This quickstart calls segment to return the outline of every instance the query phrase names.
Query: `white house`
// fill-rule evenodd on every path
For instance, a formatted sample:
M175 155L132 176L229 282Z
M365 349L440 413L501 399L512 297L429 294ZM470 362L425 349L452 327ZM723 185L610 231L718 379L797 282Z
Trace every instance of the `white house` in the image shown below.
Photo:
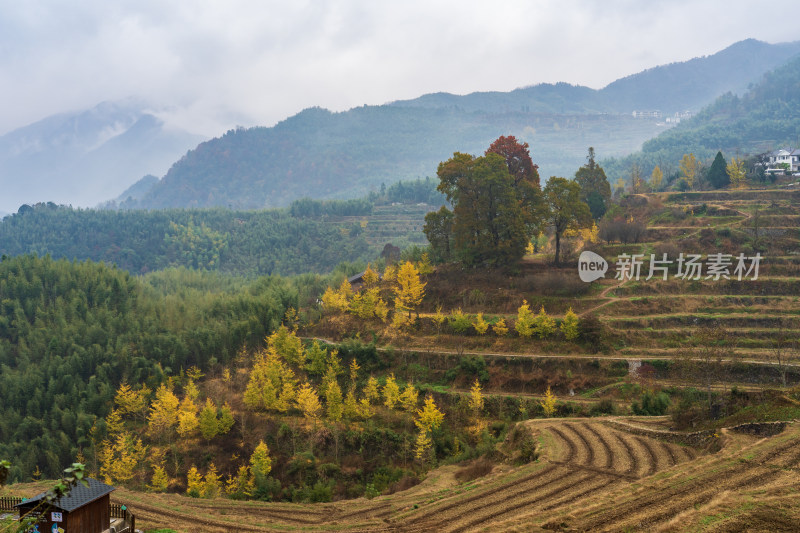
M786 165L788 165L788 169L793 173L800 172L800 150L780 149L767 154L768 158L768 163L766 172L771 173L777 173L782 172L786 169Z

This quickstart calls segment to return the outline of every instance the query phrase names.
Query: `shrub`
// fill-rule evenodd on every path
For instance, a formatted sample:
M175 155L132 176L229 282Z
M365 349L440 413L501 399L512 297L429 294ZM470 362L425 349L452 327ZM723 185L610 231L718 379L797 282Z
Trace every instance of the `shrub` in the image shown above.
M485 457L480 457L458 471L455 475L456 480L462 483L470 481L489 474L493 470L494 466L492 462Z
M669 396L663 392L656 394L646 390L640 402L634 402L632 405L632 409L635 415L646 416L659 416L665 414L670 402Z

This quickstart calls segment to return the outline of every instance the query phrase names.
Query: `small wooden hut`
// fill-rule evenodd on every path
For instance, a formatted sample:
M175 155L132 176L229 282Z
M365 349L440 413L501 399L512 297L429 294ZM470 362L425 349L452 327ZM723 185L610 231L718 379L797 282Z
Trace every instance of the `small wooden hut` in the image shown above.
M53 531L68 533L101 533L109 528L110 520L110 493L116 488L91 478L87 478L88 487L80 483L71 489L67 495L48 504L44 502L45 492L16 505L21 519L28 515L38 517L37 526L40 533L49 533Z

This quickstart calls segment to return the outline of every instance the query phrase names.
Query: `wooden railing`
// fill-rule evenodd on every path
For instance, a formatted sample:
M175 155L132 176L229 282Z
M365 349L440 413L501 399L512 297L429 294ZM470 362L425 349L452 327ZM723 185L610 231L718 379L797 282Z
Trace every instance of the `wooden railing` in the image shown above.
M110 518L119 518L123 519L123 524L121 528L117 528L117 533L132 532L135 530L135 517L125 505L114 503L109 503L109 514Z
M0 497L0 511L14 511L16 510L14 506L22 502L22 497Z

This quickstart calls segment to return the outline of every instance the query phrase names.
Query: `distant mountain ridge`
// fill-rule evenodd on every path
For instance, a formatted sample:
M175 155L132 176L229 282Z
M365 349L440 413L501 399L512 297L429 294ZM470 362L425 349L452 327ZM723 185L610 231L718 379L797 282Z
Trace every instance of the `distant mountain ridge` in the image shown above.
M644 143L642 149L625 157L602 162L608 176L626 177L635 162L646 177L656 164L661 164L662 170L667 174L677 170L677 164L683 154L692 153L702 162L708 163L720 150L726 157L755 155L778 148L800 146L800 56L796 56L785 64L763 75L762 79L742 95L727 93L721 96L690 119L682 122L676 127Z
M183 131L167 129L162 121L149 111L145 103L131 99L119 102L104 102L89 110L58 114L0 136L0 185L4 194L0 197L0 209L16 211L20 204L54 200L60 203L73 203L84 206L96 204L118 194L135 180L148 173L162 173L179 157L205 138Z
M523 110L546 113L630 113L635 110L658 110L667 115L688 110L695 111L727 91L740 93L747 89L749 84L759 79L762 74L779 66L800 52L800 41L788 43L771 44L753 39L747 39L736 43L715 54L655 67L617 80L599 90L563 83L534 85L507 92L477 92L461 96L448 93L427 94L415 99L392 102L394 106L431 108L454 107L467 111L509 112Z
M698 109L724 92L740 90L800 51L800 42L775 45L747 39L713 55L654 68L619 80L599 91L567 84L539 85L504 93L477 93L461 96L440 93L380 106L364 106L336 114L320 108L310 108L269 128L260 127L234 130L198 146L170 168L167 174L139 200L118 199L126 208L206 207L258 208L283 206L300 197L325 198L357 197L394 181L434 175L439 162L451 156L454 151L481 153L498 136L511 134L530 144L532 156L544 178L554 175L571 176L584 161L587 146L594 146L599 157L621 156L639 149L642 143L667 129L662 119L634 119L630 113L637 109L659 109L665 113L675 110Z

